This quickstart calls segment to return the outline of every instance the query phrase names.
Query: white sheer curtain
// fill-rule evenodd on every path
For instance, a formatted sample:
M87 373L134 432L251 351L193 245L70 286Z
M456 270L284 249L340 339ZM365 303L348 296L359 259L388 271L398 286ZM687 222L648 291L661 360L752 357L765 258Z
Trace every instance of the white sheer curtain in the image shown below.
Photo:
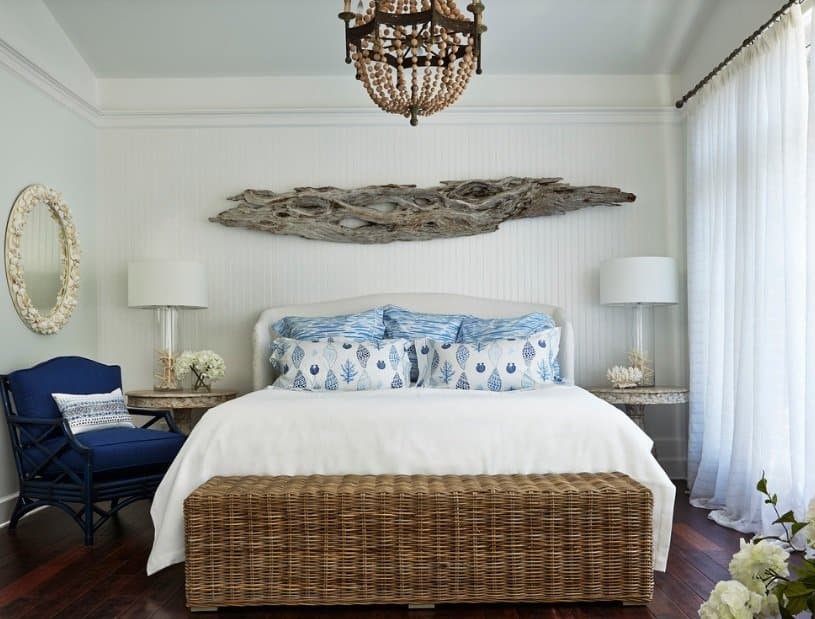
M804 23L798 5L691 102L688 118L688 270L691 403L690 407L689 476L692 503L714 509L711 519L746 532L768 532L775 516L754 488L763 471L786 509L804 510L808 497L815 493L815 247L815 217L808 217L807 194L808 85ZM815 139L810 138L813 167L809 193L815 199Z

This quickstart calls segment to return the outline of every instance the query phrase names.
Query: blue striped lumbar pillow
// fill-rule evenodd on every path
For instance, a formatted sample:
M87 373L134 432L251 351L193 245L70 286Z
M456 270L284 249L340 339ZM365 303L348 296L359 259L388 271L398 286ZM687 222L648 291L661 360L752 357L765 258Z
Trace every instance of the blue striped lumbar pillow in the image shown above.
M464 315L435 314L415 312L397 306L389 305L384 307L385 338L401 338L413 340L421 338L428 338L441 343L451 343L455 341L459 331ZM411 367L411 382L417 382L419 375L417 356L417 349L412 343L408 351Z
M121 389L118 388L109 393L84 395L53 393L52 396L58 407L63 417L67 420L70 430L75 434L96 430L118 427L135 428L125 403Z
M379 307L361 313L335 316L331 317L310 317L288 316L283 318L275 323L271 328L280 336L300 340L318 340L330 337L343 337L358 341L380 340L384 338L385 327L383 319L383 308Z

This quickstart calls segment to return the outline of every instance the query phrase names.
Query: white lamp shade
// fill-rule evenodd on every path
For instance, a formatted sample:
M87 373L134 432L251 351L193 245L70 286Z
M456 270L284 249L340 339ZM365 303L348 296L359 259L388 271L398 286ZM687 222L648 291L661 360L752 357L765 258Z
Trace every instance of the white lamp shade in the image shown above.
M675 259L668 257L630 257L608 260L602 264L600 270L600 302L605 305L629 305L638 304L661 305L678 303L678 273Z
M188 261L177 261L149 260L129 263L128 268L128 306L136 308L175 307L189 309L202 309L207 307L207 287L204 266L200 263Z

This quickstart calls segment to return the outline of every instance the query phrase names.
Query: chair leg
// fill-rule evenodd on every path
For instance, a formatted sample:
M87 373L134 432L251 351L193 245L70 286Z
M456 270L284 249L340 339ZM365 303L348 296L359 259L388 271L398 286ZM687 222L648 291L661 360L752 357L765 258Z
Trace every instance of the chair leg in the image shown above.
M8 529L11 530L15 530L16 528L25 506L25 501L22 495L20 495L17 500L13 509L11 517L9 522Z
M86 546L92 546L94 534L94 516L92 490L92 471L90 459L86 465L85 480L84 478L85 486L84 491L85 501L83 526L84 532L84 542Z
M94 530L94 515L92 503L87 501L85 506L83 523L84 535L84 544L87 546L93 546Z

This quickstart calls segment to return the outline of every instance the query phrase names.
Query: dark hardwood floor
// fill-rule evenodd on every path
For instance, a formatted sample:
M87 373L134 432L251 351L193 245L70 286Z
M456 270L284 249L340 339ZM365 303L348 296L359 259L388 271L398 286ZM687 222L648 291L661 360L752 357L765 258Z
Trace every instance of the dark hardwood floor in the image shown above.
M82 545L82 534L63 512L50 508L34 513L21 522L16 532L0 531L0 617L27 618L155 618L186 617L183 565L177 565L149 578L145 575L145 566L153 535L148 503L142 502L124 509L117 521L109 522L98 531L95 547L87 548ZM706 512L690 507L681 485L677 493L672 545L667 573L657 573L654 600L646 607L623 607L619 605L546 605L441 606L429 611L409 611L403 607L301 608L269 608L224 610L217 614L195 614L199 618L220 617L314 618L319 617L389 619L495 618L508 619L607 617L653 618L696 617L698 608L718 580L728 578L727 566L741 534L720 527L706 518Z

